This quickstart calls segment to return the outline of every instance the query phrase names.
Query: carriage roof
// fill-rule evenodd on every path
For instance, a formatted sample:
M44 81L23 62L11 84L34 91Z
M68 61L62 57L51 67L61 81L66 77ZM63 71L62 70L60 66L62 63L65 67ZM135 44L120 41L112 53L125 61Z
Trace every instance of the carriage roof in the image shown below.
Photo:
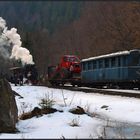
M90 57L86 59L82 59L82 62L93 60L103 58L115 57L116 56L127 55L134 51L139 51L140 53L140 50L132 50L128 51L122 51L114 53L112 53L104 55L97 56L93 57Z

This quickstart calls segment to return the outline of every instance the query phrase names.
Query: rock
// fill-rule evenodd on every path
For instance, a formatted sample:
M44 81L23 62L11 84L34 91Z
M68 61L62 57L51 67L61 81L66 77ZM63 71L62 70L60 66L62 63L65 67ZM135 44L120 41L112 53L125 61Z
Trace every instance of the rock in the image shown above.
M20 96L18 97L23 98L21 95L16 92L12 90L12 91L15 96Z
M104 104L101 108L101 109L105 109L103 108L108 109L109 106L105 105Z
M37 117L42 116L42 113L40 108L36 107L32 110L32 111L21 114L19 117L20 120L24 120L29 119L35 116Z
M31 111L32 117L34 116L38 116L37 117L42 115L42 112L40 108L36 107Z
M77 106L77 108L70 109L69 112L73 113L74 114L86 114L83 108L79 106Z
M19 115L19 119L23 120L31 118L35 116L38 117L42 116L44 114L48 114L53 113L59 110L55 109L56 108L49 108L41 109L37 107L36 107L30 112L23 113L20 117Z
M21 115L19 117L20 120L24 120L29 119L33 117L31 112L27 112L25 113L24 113Z
M0 133L5 132L6 134L6 132L10 133L8 132L13 132L17 131L16 128L16 123L18 120L18 111L15 99L15 95L14 95L10 85L7 80L3 78L4 79L0 79Z
M53 113L57 111L57 109L53 108L44 108L46 109L42 109L42 113L44 114L48 114Z

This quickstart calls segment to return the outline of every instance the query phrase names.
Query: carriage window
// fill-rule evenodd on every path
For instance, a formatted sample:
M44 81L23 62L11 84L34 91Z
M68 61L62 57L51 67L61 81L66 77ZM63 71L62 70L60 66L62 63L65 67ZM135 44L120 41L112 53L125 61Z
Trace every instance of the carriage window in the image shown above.
M121 60L119 56L118 58L118 67L122 66L121 65Z
M109 66L109 59L105 59L105 68L108 68Z
M116 66L116 60L113 56L113 58L111 58L111 66L114 67Z
M122 57L123 65L124 66L126 66L126 56L124 56Z
M132 60L131 64L132 66L136 66L139 65L139 56L140 55L136 54L132 56Z
M99 60L99 68L102 68L103 66L103 61L101 60Z
M82 65L83 71L87 70L86 69L86 65L85 61Z
M93 61L93 69L96 69L97 67L96 61Z
M90 60L88 63L88 70L91 70L92 68L92 62Z

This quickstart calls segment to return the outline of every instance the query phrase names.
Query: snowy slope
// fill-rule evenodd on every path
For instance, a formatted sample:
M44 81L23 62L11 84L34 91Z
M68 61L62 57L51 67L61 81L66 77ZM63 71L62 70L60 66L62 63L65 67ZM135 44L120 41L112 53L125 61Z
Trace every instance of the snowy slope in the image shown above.
M55 138L59 139L64 138L99 138L102 134L102 129L105 124L109 121L107 120L122 122L140 126L139 125L140 119L140 99L126 97L106 95L103 95L91 93L77 92L65 90L56 89L40 86L28 86L30 85L22 86L17 86L11 85L13 90L25 98L20 98L16 95L16 100L18 108L19 115L24 111L31 111L35 106L39 106L38 104L41 98L47 94L56 101L54 107L65 112L57 112L39 117L38 118L34 117L30 119L24 120L20 120L17 124L17 129L21 132L14 134L1 133L0 138L9 138L13 139L18 138L44 138L46 139L51 138ZM83 115L75 115L67 111L77 106L81 106L86 110L93 115L92 117L85 114ZM76 120L78 125L76 128L69 125L74 120ZM105 105L109 107L101 108ZM22 106L24 102L24 107ZM140 134L136 136L139 137Z

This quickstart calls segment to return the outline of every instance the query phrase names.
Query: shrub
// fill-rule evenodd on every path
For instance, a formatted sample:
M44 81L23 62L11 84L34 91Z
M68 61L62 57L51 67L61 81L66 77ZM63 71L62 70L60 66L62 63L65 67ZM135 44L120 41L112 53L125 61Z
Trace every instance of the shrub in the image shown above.
M40 100L39 105L42 109L51 108L53 107L51 106L53 106L55 102L52 97L51 98L49 94L45 94L45 97L41 98L41 102Z
M76 118L72 119L72 121L68 124L73 127L78 126L80 126L79 117L78 115L78 118Z

